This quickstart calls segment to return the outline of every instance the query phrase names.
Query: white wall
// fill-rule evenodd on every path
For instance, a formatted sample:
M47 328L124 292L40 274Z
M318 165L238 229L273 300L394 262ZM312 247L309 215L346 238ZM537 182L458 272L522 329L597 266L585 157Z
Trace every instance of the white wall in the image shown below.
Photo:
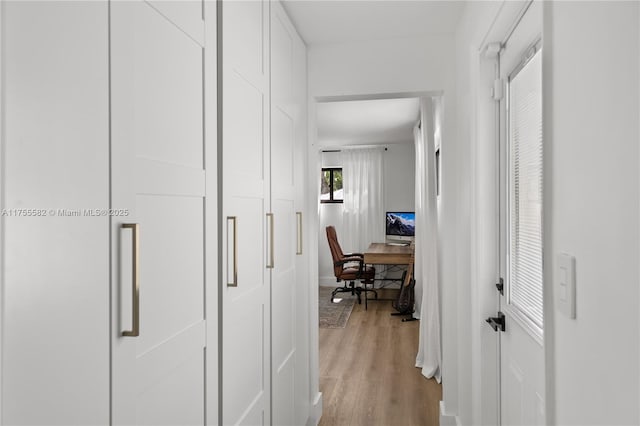
M560 424L640 424L638 383L640 358L639 343L639 195L639 65L639 14L637 2L585 2L573 3L555 2L546 5L544 34L545 62L544 84L546 187L545 226L548 232L545 241L546 292L551 295L555 255L565 251L576 256L577 280L577 318L572 320L553 309L553 338L550 357L554 361L555 378L549 384L555 396L555 423Z
M393 144L387 145L387 150L384 154L383 161L384 179L384 189L385 211L415 211L415 148L413 143L405 143L401 144Z
M383 155L385 211L414 211L415 189L415 152L413 143L386 144L387 150ZM346 231L342 229L343 223L343 203L326 203L319 205L318 247L319 271L319 281L320 285L336 286L336 282L333 270L331 255L326 237L326 226L334 225L340 241L345 252L353 252L354 248L344 245ZM321 153L321 167L342 167L342 157L340 152ZM384 227L384 221L379 226ZM318 177L320 173L318 169Z
M448 35L415 38L405 38L309 46L309 88L311 97L328 96L362 95L377 93L394 93L401 92L453 90L453 37Z

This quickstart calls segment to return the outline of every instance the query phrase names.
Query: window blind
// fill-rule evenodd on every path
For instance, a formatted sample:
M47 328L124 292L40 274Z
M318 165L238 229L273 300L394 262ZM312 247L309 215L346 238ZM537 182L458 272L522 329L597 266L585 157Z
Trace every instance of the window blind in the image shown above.
M542 330L543 323L543 269L542 246L542 71L541 53L539 50L516 74L510 77L509 88L509 179L509 276L509 304L521 312Z

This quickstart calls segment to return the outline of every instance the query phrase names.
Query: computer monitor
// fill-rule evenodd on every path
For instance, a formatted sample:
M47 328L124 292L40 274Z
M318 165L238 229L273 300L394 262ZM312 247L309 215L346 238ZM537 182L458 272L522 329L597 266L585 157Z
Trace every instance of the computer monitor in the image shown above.
M387 241L401 241L410 242L414 240L415 234L415 212L386 212L386 237Z

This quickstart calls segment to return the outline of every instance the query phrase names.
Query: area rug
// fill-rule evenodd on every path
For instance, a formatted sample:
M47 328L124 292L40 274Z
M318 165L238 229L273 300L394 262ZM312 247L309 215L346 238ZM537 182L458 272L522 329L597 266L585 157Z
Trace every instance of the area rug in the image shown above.
M356 296L353 296L349 293L338 293L336 299L343 298L339 303L332 303L330 299L334 287L327 287L319 286L319 324L320 328L344 328L346 325L353 309L356 300Z

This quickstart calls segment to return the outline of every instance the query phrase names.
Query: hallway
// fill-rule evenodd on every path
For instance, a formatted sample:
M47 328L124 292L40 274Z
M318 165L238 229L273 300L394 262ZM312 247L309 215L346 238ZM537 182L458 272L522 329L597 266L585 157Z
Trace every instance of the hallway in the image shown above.
M403 323L400 318L389 314L394 311L389 301L371 302L366 312L363 305L356 304L345 329L320 329L320 389L323 394L323 414L319 426L378 425L415 425L425 426L438 425L438 403L441 399L441 386L433 379L426 379L414 365L418 346L419 321ZM391 298L395 296L395 290L380 291L380 298Z
M42 1L0 0L0 426L19 425L385 426L490 425L640 425L640 1L491 0L116 0ZM401 323L388 300L355 306L345 329L319 329L318 285L335 285L337 266L325 241L325 226L334 226L346 252L360 252L389 236L414 238L415 279L422 322ZM386 233L386 214L415 213L413 235ZM443 382L425 378L415 366L419 339L433 356L420 358ZM382 155L362 162L371 173L360 177L353 150L373 150ZM392 299L396 290L385 290L380 297Z

